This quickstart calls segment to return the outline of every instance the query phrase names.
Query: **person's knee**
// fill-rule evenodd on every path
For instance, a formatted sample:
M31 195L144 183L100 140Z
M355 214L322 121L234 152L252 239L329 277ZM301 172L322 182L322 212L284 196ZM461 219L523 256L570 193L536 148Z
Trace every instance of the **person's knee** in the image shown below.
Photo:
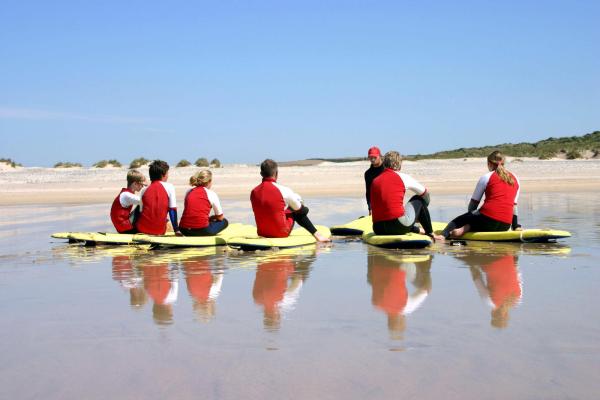
M303 205L302 206L300 209L296 210L294 210L293 214L295 215L302 216L307 215L309 212L309 208Z

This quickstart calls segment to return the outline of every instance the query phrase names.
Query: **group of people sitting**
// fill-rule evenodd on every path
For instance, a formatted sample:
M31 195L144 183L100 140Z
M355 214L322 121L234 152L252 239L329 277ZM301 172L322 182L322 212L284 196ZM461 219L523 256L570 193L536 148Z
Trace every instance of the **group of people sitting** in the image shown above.
M155 160L149 166L150 185L138 170L130 170L127 175L127 187L122 189L113 202L110 213L113 224L119 233L129 234L142 233L154 235L165 235L167 228L167 214L176 236L215 236L229 225L224 215L218 195L212 190L212 174L210 170L202 170L193 175L190 179L191 188L186 192L182 217L178 223L175 189L173 185L167 182L169 175L169 165L165 161ZM309 210L303 203L301 197L289 188L278 183L278 166L275 161L268 159L261 164L262 182L252 190L250 197L257 227L257 231L260 236L273 238L288 237L295 223L308 230L318 242L326 242L331 240L319 233L308 217Z
M372 166L365 172L366 195L369 212L373 221L373 231L379 235L397 235L411 232L425 234L435 240L442 241L460 237L465 233L470 232L519 230L517 205L520 189L519 182L516 176L505 168L505 157L500 151L495 151L488 155L487 162L488 172L480 178L472 195L467 212L450 221L439 235L434 233L428 208L430 201L430 195L426 187L409 175L401 172L402 157L395 151L389 151L382 157L379 148L373 146L367 153ZM402 203L407 190L415 193L406 204ZM481 207L478 206L485 194L485 201Z
M461 236L468 231L500 231L521 229L517 218L517 202L519 194L519 182L515 175L504 168L505 157L498 151L492 152L487 159L488 172L479 179L468 207L468 211L451 221L439 235L434 233L429 212L430 195L426 187L409 175L401 172L402 157L397 151L390 151L382 156L378 147L371 147L367 153L372 166L365 172L366 196L369 213L372 217L374 232L379 235L397 235L411 232L425 234L436 240L441 241ZM110 215L116 230L120 233L142 233L154 235L164 235L167 229L167 214L176 235L191 236L215 236L228 226L218 195L212 189L212 174L210 170L201 170L190 178L191 188L186 192L182 217L178 223L175 189L173 185L167 182L169 175L169 164L160 160L155 160L149 166L150 185L138 170L130 170L127 175L127 188L123 188L113 202ZM278 183L278 165L274 160L266 159L260 165L262 182L252 190L250 197L258 234L263 237L278 238L289 236L295 223L307 230L321 243L331 240L319 233L308 217L309 211L298 194L291 189ZM404 198L407 190L415 193L405 205ZM484 205L479 206L485 193Z

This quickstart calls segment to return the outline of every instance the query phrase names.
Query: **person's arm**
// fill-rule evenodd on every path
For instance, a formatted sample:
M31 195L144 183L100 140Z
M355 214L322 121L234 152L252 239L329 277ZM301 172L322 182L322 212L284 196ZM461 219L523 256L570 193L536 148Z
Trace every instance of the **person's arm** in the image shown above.
M285 204L293 211L298 211L302 209L302 200L300 196L289 188L279 184L275 184L280 191L284 200Z
M410 190L416 194L422 197L426 205L429 205L430 201L430 196L427 188L410 175L402 173L399 173L400 176L407 190Z
M162 182L163 185L167 192L169 200L169 206L168 213L169 217L173 230L176 234L180 234L180 230L178 225L177 216L177 207L175 189L172 184L166 182Z
M480 178L477 183L468 206L468 211L471 212L475 211L478 207L485 192L488 183L491 176L493 172L489 172L481 177Z
M122 192L119 198L119 201L122 207L126 208L131 206L140 204L141 199L140 196L127 192Z
M214 221L222 221L224 218L223 211L221 206L219 197L218 196L214 191L207 189L206 192L207 192L207 196L211 205L214 215L213 215L209 218Z
M364 173L366 200L367 204L369 213L369 215L371 215L371 211L370 192L371 181L369 178L369 173L368 175L369 170L368 170Z
M513 214L511 226L512 230L520 230L523 228L522 227L518 222L518 208L516 203L513 207Z
M514 174L513 176L515 180L515 184L518 186L514 201L513 212L512 224L511 225L512 230L521 230L522 226L518 223L518 201L520 193L520 183Z

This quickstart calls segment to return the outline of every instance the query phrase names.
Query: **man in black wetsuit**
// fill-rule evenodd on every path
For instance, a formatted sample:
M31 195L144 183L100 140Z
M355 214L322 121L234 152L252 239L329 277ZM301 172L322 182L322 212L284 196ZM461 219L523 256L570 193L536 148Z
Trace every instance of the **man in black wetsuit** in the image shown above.
M371 165L367 171L365 171L364 176L366 188L366 199L369 211L369 215L371 215L371 211L370 190L371 184L375 178L381 174L384 170L383 162L382 162L380 149L376 146L372 146L368 151L368 157L371 163Z

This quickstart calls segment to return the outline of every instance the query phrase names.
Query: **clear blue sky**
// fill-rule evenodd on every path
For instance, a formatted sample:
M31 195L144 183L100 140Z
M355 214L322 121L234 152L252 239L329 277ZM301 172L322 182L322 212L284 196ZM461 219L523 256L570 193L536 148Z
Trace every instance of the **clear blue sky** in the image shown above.
M362 156L372 144L406 154L425 153L458 147L544 139L551 136L579 135L600 129L600 2L596 1L315 1L238 1L186 2L112 1L84 2L4 0L0 14L0 157L10 157L28 166L47 166L59 161L77 161L88 165L101 159L116 158L125 163L138 156L176 162L181 159L218 158L223 162L258 162L267 157L284 160L318 157Z

